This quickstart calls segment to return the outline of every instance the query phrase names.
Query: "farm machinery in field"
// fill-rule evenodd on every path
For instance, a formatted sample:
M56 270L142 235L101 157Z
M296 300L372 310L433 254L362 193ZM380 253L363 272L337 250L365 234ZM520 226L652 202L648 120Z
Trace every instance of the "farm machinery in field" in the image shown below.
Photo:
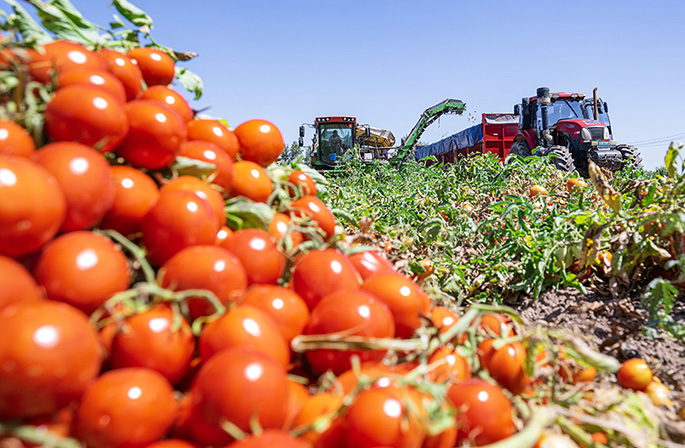
M618 144L612 139L611 124L608 114L608 104L597 97L595 88L592 100L581 93L550 93L549 88L540 87L535 97L523 98L520 104L515 105L514 111L519 117L519 131L511 144L510 152L524 157L533 155L531 149L540 147L534 154L538 156L550 155L552 163L561 170L568 171L577 170L580 175L588 177L588 161L592 160L595 164L611 171L616 171L628 166L642 168L642 160L636 147L624 144Z

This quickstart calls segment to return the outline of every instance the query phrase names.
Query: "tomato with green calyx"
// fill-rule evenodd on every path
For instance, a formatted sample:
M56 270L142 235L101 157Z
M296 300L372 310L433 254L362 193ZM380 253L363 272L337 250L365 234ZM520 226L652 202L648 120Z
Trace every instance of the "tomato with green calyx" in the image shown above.
M47 105L45 112L45 126L47 135L54 141L71 141L94 147L103 154L116 149L128 135L130 117L128 117L121 102L107 91L86 85L71 85L58 90Z
M172 387L162 375L152 370L143 368L123 368L109 371L101 375L84 393L75 415L72 434L90 448L121 448L137 446L145 446L159 440L167 434L174 422L178 408Z
M303 255L295 267L292 276L292 287L305 301L310 309L314 308L321 298L336 291L359 289L360 284L355 269L345 255L335 249L327 249L323 250L313 250Z
M85 230L95 227L113 205L115 192L115 186L112 180L111 169L105 158L96 150L83 144L71 142L58 142L43 146L33 156L34 160L49 171L56 179L65 197L67 206L65 219L60 228L60 232L68 232L78 230Z
M3 336L0 340L0 392L0 419L16 419L51 414L80 398L85 389L100 371L102 359L102 348L96 331L82 312L68 305L52 301L37 301L12 304L0 310L0 326Z
M99 227L103 229L112 229L126 236L139 232L144 217L157 201L159 197L159 189L154 181L146 174L135 168L123 165L111 166L111 175L114 181L114 200L110 209L106 211Z
M0 120L0 154L19 156L28 158L35 152L35 142L29 133L22 127L13 121L5 120Z
M277 160L280 155L283 151L285 146L282 135L276 126L268 121L255 119L243 123L234 130L240 144L240 152L242 159L254 162L264 167L268 166Z
M67 303L88 314L92 313L114 294L128 289L131 279L127 258L113 242L104 236L87 231L76 231L62 235L46 245L39 258L33 273L38 283L44 288L48 299Z
M146 47L137 47L128 51L127 55L133 63L137 65L147 86L162 85L167 85L171 83L175 76L175 61L165 52L158 49Z

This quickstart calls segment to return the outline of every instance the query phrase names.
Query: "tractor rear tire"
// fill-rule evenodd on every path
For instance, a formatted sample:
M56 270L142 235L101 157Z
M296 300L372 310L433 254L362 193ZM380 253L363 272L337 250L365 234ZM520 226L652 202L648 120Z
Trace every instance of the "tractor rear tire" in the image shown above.
M558 169L562 171L569 172L574 171L575 168L571 152L569 148L565 146L551 146L547 152L547 154L551 156L550 160L554 166Z
M616 149L620 151L622 155L623 163L623 168L631 166L635 169L642 169L643 167L642 159L638 150L638 149L631 145L617 145Z
M517 155L521 157L529 157L533 155L529 146L525 140L519 140L514 142L510 148L509 154L513 154Z

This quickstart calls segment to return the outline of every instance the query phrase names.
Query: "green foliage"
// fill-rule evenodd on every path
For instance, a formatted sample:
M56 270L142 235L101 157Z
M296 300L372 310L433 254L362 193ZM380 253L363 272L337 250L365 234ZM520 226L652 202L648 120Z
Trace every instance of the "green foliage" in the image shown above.
M283 151L277 160L278 165L289 165L294 162L301 162L301 161L305 154L305 148L300 147L298 143L294 141L290 146L286 145Z

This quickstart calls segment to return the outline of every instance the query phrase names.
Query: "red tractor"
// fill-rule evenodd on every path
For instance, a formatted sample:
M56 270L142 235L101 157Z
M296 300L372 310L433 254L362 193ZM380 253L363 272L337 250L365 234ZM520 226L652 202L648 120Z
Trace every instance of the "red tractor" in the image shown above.
M611 138L611 124L608 114L608 105L596 96L596 88L592 99L586 99L584 93L551 93L548 87L537 88L537 97L523 98L521 104L515 105L514 110L519 116L519 130L509 152L525 157L532 156L531 148L540 147L535 153L536 157L549 155L553 164L559 169L565 171L577 170L580 175L588 177L588 160L592 160L597 165L614 172L628 166L642 169L642 160L636 147L624 144L617 144Z

